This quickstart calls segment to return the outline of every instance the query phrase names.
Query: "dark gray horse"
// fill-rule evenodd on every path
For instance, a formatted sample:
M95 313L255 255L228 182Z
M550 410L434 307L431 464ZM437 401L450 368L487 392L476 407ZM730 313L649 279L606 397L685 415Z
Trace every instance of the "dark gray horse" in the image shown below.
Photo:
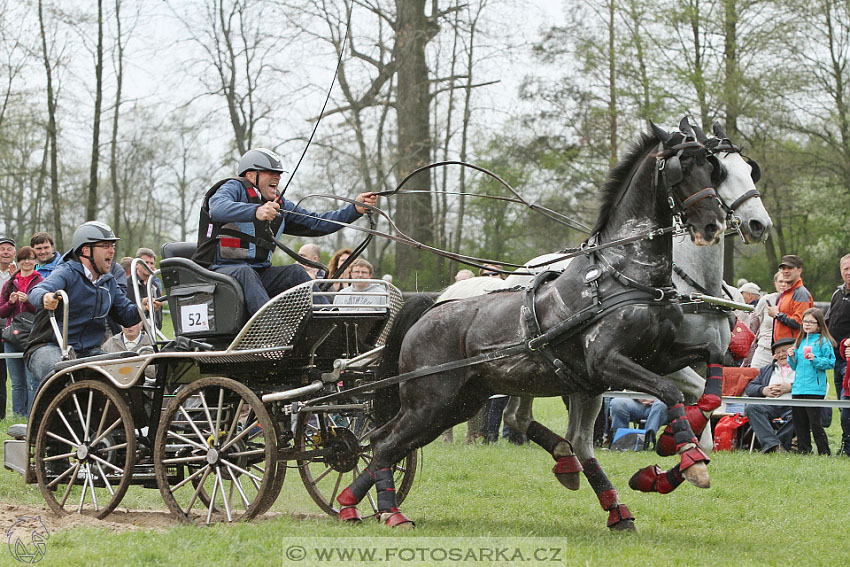
M719 350L707 344L685 344L675 340L682 315L671 281L671 233L659 231L673 224L674 214L681 217L695 242L708 245L718 242L724 229L724 215L713 189L721 174L721 166L699 143L677 132L672 135L654 127L612 171L602 190L601 211L589 243L605 244L629 238L633 240L580 256L559 276L537 282L535 295L526 306L522 294L504 293L441 304L426 312L429 303L420 300L407 304L398 316L384 353L384 370L388 375L418 371L429 375L402 382L398 390L399 412L372 436L374 455L371 464L338 498L341 520L358 520L356 505L375 484L383 521L392 526L411 523L396 507L391 466L410 452L434 440L442 431L470 418L492 394L557 396L582 392L593 398L609 388L648 392L666 403L675 429L680 473L699 486L708 486L707 456L699 449L684 414L682 393L664 375L700 361L709 361L709 385L719 393ZM582 469L594 489L613 529L634 529L633 517L594 458L580 463L565 440L534 421L527 435L552 453L557 462L555 470L563 484L576 490ZM453 363L471 360L476 364L458 367ZM543 332L544 338L528 341Z

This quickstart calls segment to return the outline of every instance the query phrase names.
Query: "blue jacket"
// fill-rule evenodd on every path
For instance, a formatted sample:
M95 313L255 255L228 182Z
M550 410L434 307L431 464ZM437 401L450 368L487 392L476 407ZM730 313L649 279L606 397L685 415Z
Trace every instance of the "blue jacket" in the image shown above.
M54 255L53 259L49 262L43 265L39 264L35 270L45 278L46 278L52 273L61 260L61 256L58 252L54 251Z
M343 227L328 220L352 223L361 216L352 204L337 210L319 214L299 207L287 199L282 201L283 220L275 235L278 239L283 233L310 236L330 234ZM256 216L256 211L260 205L248 202L248 197L244 188L237 180L233 179L221 186L209 200L209 212L211 220L217 223L234 223L236 229L247 234L254 235ZM213 269L224 265L245 264L247 260L239 258L222 258L221 247L217 246L213 265ZM264 261L248 264L255 268L265 268L270 266L272 251L268 251ZM251 243L247 251L249 256L255 256L255 244Z
M792 388L792 395L826 395L828 383L825 370L834 368L835 356L832 344L818 333L813 333L805 336L796 349L794 358L788 358L791 368L795 370L795 378ZM804 358L804 349L807 345L811 347L814 358L810 360Z
M112 274L101 276L96 285L86 276L84 268L78 260L68 259L56 267L50 276L32 289L28 296L30 302L39 309L43 309L43 298L46 293L64 290L69 296L68 340L76 352L82 352L100 347L105 335L105 323L107 315L112 316L127 326L138 323L140 319L137 310L118 286ZM57 310L60 328L64 328L64 324L61 320L61 310Z

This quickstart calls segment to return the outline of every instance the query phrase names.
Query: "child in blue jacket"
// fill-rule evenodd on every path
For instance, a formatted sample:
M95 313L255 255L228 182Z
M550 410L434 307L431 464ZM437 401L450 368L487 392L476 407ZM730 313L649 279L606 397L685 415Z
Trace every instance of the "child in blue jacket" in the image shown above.
M794 347L788 350L788 360L791 368L795 370L795 377L791 392L793 399L825 399L828 384L825 370L833 368L835 361L834 348L837 343L830 334L825 322L823 311L817 308L809 308L802 315L802 331L798 334ZM802 453L812 453L812 435L820 455L830 455L828 439L823 426L821 408L792 406L792 420L796 431L798 451Z

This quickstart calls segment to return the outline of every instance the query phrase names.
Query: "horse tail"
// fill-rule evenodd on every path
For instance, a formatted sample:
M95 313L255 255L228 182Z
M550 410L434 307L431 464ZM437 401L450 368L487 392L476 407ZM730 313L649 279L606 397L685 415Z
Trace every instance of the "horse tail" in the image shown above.
M434 300L425 295L417 294L407 299L396 317L388 334L381 362L377 371L377 380L399 375L399 361L401 348L404 337L409 330L422 316L429 309L435 304ZM375 398L376 416L379 424L385 423L394 417L400 408L399 391L399 384L376 390Z

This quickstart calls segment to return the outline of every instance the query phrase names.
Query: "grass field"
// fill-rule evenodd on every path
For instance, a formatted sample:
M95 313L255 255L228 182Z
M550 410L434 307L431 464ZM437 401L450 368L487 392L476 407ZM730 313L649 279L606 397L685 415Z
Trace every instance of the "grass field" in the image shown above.
M547 538L562 549L556 560L530 561L526 564L569 565L840 565L847 559L841 535L850 518L845 504L850 486L850 458L734 453L715 453L711 464L712 488L703 491L686 484L670 495L638 494L626 487L629 476L639 468L659 461L665 469L676 462L672 457L661 460L653 453L599 453L599 459L637 519L637 533L608 533L606 516L586 482L577 493L561 488L550 471L554 461L538 447L500 444L493 446L446 445L438 441L425 448L417 480L403 508L418 524L414 531L393 531L369 520L358 526L341 525L320 513L303 488L297 470L289 469L283 492L269 515L253 523L207 527L183 526L164 521L155 529L132 529L105 521L102 527L64 527L51 533L41 565L297 565L284 556L293 541L306 548L350 541L412 546L436 540L467 546L487 545L510 538ZM6 517L18 510L53 518L35 485L25 485L18 474L6 471L0 474L0 512L6 507ZM132 487L115 516L125 509L165 510L157 490ZM535 406L537 418L559 432L565 428L565 417L560 400L540 400ZM384 562L407 565L484 564L480 561L417 561ZM5 544L0 549L0 565L18 565ZM840 431L837 418L829 430L833 451ZM463 439L464 426L457 427L454 438ZM351 561L327 564L365 564ZM9 420L0 425L5 432Z

